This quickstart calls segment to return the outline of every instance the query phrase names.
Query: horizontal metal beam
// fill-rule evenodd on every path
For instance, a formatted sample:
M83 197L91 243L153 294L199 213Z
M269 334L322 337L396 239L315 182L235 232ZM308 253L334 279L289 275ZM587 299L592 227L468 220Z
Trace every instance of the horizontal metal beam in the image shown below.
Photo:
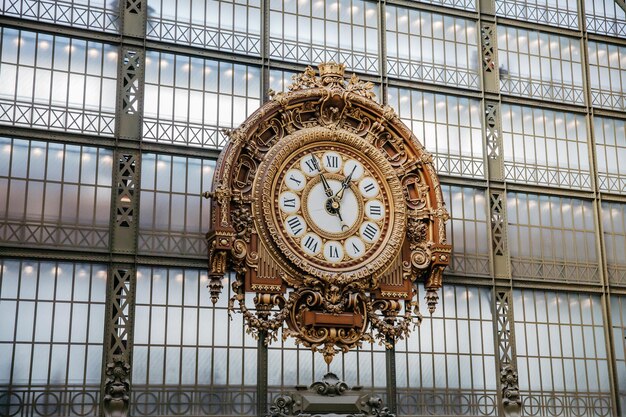
M464 97L481 99L483 96L482 90L474 90L451 86L446 86L438 84L434 84L413 80L408 81L400 78L395 78L395 76L386 74L385 77L389 87L397 87L429 92L453 95Z
M439 14L472 19L478 19L478 11L465 10L460 8L441 6L443 5L431 4L422 2L420 3L410 0L387 0L385 4L416 10L423 10Z
M502 93L501 96L501 102L504 104L510 104L519 105L556 110L574 113L585 114L587 113L587 107L583 104L581 105L569 104L561 102L556 102L529 97L521 97Z
M587 200L592 200L596 198L596 194L592 190L586 191L581 191L577 189L559 188L533 184L506 182L506 192L514 192L549 195L559 197L572 197Z
M566 28L551 26L536 22L532 22L497 16L496 20L496 24L512 27L527 29L532 31L536 31L578 38L582 38L582 29L575 30Z
M23 139L48 141L52 141L98 147L111 148L115 146L115 139L112 137L107 137L76 133L56 131L44 129L34 129L22 127L0 125L0 136Z
M0 26L37 32L42 32L51 34L104 42L118 44L122 41L122 37L118 34L74 27L70 26L66 26L44 21L28 20L4 15L0 15Z
M587 36L589 40L601 43L610 44L615 44L619 45L626 46L626 38L621 38L616 36L604 35L597 34L587 32Z

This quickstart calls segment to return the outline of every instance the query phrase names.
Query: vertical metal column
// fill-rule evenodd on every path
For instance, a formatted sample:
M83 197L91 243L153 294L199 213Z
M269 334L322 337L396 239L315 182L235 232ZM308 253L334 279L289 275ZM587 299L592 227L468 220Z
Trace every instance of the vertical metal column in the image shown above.
M395 345L392 340L388 340L388 342L392 343L392 347L386 349L385 353L386 357L386 372L387 406L391 412L391 413L396 414L397 412L397 388L395 350Z
M379 3L379 17L378 21L379 27L379 66L381 87L380 92L381 97L378 97L378 101L384 105L388 105L388 87L387 64L386 59L387 55L386 30L386 0L381 0ZM386 367L386 377L387 405L392 414L397 414L397 400L398 396L397 389L396 354L395 345L394 341L388 338L387 342L391 344L391 348L385 349Z
M257 416L264 417L268 412L268 357L267 334L265 331L260 331L257 346L257 383L256 400ZM261 103L263 104L269 100L270 80L270 70L271 66L269 54L270 48L270 0L261 0L261 57L262 61L261 76Z
M104 361L101 390L102 396L100 415L109 417L129 414L130 409L131 374L134 306L134 298L136 282L136 270L133 266L113 264L109 269L109 278L107 284L107 303L106 313Z
M521 413L521 399L519 391L519 384L517 368L513 314L512 305L512 290L509 288L495 288L494 295L495 312L494 316L495 320L494 324L496 333L496 345L497 359L500 378L499 405L502 415L509 416L519 416Z
M259 333L257 359L257 416L260 417L264 417L268 412L268 349L266 345L266 341L267 335L265 331L260 331Z
M603 236L602 209L602 194L599 188L598 179L598 167L597 163L594 118L594 109L592 104L591 83L589 71L589 60L588 37L585 15L585 1L578 0L577 4L581 39L583 79L587 112L587 123L588 147L590 158L590 169L594 194L595 198L593 202L596 233L596 244L599 256L602 291L602 305L604 332L606 343L607 359L611 381L610 386L614 406L614 410L621 410L618 383L619 378L616 370L614 337L611 327L611 311L610 307L611 289L608 271L606 251ZM626 10L625 2L616 0L616 3Z
M112 190L109 278L107 284L106 315L101 391L102 395L100 415L105 417L126 415L130 414L131 402L131 378L134 324L134 306L137 270L136 260L138 235L140 166L141 154L141 117L143 110L143 95L145 52L143 42L146 24L146 0L130 0L120 2L120 12L122 19L122 40L119 49L114 160L113 170L114 186Z
M491 257L492 261L494 326L497 373L496 377L499 382L498 398L499 402L498 406L500 414L506 416L519 416L521 412L521 402L517 370L512 303L512 285L509 249L507 243L506 189L503 156L503 150L501 122L501 104L497 41L497 27L495 19L495 0L480 0L479 28L480 36L484 115L484 138L487 163L488 181L487 197L489 202L490 236Z

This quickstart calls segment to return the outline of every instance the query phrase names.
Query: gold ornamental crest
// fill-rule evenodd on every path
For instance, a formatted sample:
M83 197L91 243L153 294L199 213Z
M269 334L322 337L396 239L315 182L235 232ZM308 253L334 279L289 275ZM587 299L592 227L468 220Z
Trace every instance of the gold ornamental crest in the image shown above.
M204 194L211 200L211 226L207 235L211 299L216 303L227 271L235 271L232 286L234 295L229 302L229 309L243 313L248 331L274 341L280 329L284 338L294 337L297 342L322 353L329 364L337 352L352 349L364 342L377 340L389 348L423 320L419 310L419 282L424 284L424 296L431 314L436 307L443 271L450 259L451 247L446 241L445 222L448 218L439 183L430 155L390 107L375 103L372 83L362 81L355 75L346 81L343 65L332 62L319 65L319 75L310 67L303 73L295 76L288 92L270 93L271 99L228 135L230 140L219 156L211 191ZM254 293L254 305L246 305L246 293Z

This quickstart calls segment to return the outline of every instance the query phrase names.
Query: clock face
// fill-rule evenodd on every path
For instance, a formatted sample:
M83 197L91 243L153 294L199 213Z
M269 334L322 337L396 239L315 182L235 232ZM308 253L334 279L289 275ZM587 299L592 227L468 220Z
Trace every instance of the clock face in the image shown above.
M308 262L328 271L354 269L370 260L379 250L389 232L394 215L390 207L393 199L382 171L363 152L336 142L321 142L298 149L285 159L272 188L272 209L280 234L291 250L304 256Z
M283 280L288 281L310 275L325 279L342 279L344 283L365 278L381 276L396 260L404 241L406 224L406 202L398 174L381 151L365 138L345 130L316 127L298 131L284 138L269 150L256 172L253 188L252 214L259 241L282 271ZM263 276L270 273L260 267L256 274Z

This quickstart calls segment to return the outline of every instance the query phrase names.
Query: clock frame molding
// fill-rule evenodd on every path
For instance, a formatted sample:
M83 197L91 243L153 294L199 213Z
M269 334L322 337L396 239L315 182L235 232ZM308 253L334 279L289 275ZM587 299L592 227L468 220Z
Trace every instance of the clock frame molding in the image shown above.
M442 282L443 271L450 261L451 247L447 242L445 224L448 216L432 158L390 106L382 106L374 101L373 84L361 81L355 74L346 81L343 65L330 62L319 65L319 75L309 66L304 73L295 76L288 92L278 93L270 92L270 99L237 128L228 132L230 140L218 158L211 191L203 194L211 200L210 230L207 234L208 252L209 291L213 302L217 301L229 271L234 271L232 282L233 295L229 301L230 310L242 313L248 330L256 336L261 332L270 336L265 340L275 340L280 329L284 338L294 337L296 342L322 353L329 364L336 353L360 346L363 341L378 341L389 347L409 334L412 328L422 321L418 300L420 294L419 283L424 285L424 296L430 313L434 312ZM270 199L283 163L296 151L315 142L334 142L363 154L378 167L390 197L388 210L393 214L391 229L369 263L334 271L317 267L281 242ZM245 293L255 293L254 306L247 306Z

